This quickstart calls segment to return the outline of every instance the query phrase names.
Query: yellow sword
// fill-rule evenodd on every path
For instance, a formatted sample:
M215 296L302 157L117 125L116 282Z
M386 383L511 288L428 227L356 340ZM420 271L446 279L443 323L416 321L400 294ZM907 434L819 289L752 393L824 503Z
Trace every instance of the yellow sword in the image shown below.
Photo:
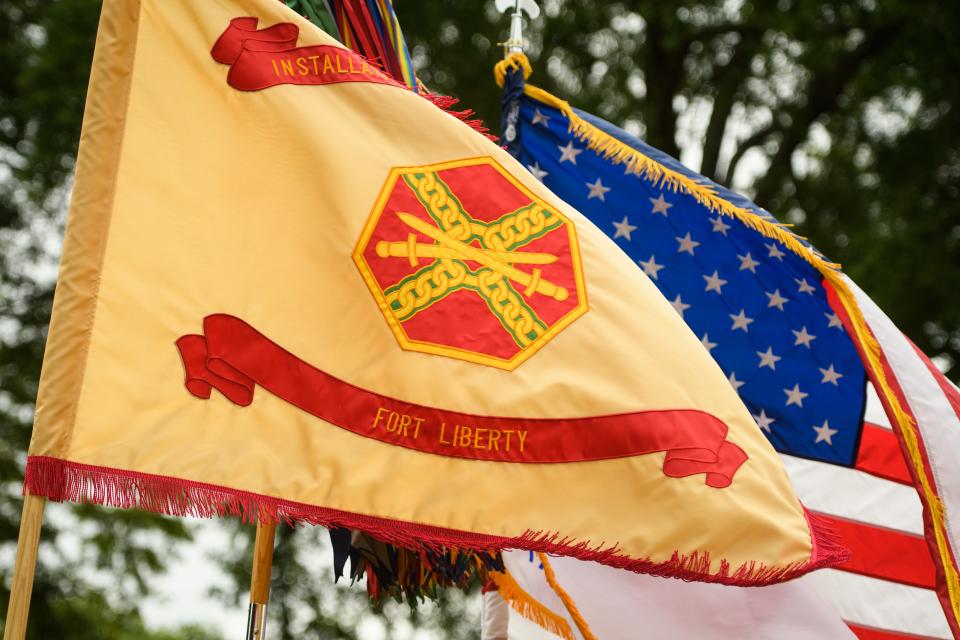
M448 258L461 259L461 254L456 250L432 244L417 243L415 234L410 234L412 240L407 242L393 242L381 241L376 244L376 254L381 258L392 257L402 257L409 258L412 266L417 266L419 258ZM493 259L504 263L525 264L549 264L556 261L558 257L544 253L515 252L481 249L479 250Z
M454 251L462 259L468 259L483 265L510 279L525 287L524 294L528 297L535 292L551 297L559 301L566 300L569 294L567 290L541 278L541 269L536 268L529 274L501 261L485 251L463 243L449 236L443 232L411 214L403 212L396 212L397 216L407 225Z

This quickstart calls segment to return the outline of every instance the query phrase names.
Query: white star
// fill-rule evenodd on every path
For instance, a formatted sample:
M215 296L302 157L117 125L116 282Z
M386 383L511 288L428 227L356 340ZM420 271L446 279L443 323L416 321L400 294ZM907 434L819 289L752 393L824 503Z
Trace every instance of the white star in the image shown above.
M736 375L735 377L735 372L731 372L730 376L728 378L729 383L732 385L735 391L739 391L739 388L743 386L746 382L737 380Z
M730 317L733 321L731 331L741 329L746 333L750 332L749 331L748 325L755 320L745 316L745 310L741 309L738 315L730 314Z
M843 323L835 313L825 313L825 315L829 321L828 328L837 328L843 331Z
M826 369L818 368L823 376L821 383L829 383L835 386L839 386L837 381L844 375L835 371L833 363Z
M605 194L611 190L611 188L605 187L601 184L601 179L598 177L595 183L586 183L586 185L589 189L588 199L599 198L600 200L605 202Z
M648 261L638 261L638 264L641 265L645 274L654 280L658 280L658 272L664 268L664 266L655 262L655 256L652 254Z
M768 307L777 307L780 311L784 311L783 304L789 300L789 299L782 297L777 288L773 293L765 292L765 295L769 298L769 302Z
M572 140L565 146L557 145L561 152L561 156L559 162L562 163L567 160L576 166L576 159L577 155L583 152L583 149L579 149L574 146Z
M614 239L622 237L626 238L628 242L631 241L631 233L637 229L637 227L630 224L626 215L620 223L614 221L613 224L616 228Z
M729 281L723 279L718 276L718 272L715 270L712 276L702 276L707 283L704 291L715 291L719 294L722 294L721 288Z
M541 113L539 109L535 109L535 113L532 120L532 124L536 125L542 123L546 126L546 125L550 117Z
M665 217L669 215L668 209L674 205L665 201L662 192L657 199L649 198L649 199L653 206L652 214L662 213Z
M798 286L799 292L813 295L815 289L804 279L794 279Z
M738 257L741 261L740 270L749 270L755 274L756 272L756 267L760 264L752 258L750 252L743 256L738 255Z
M691 305L683 303L680 295L678 294L674 300L670 302L670 303L679 314L683 317L685 310L691 307Z
M768 432L771 432L770 426L775 420L767 416L766 415L764 410L761 410L760 415L752 415L760 428Z
M768 250L768 257L772 258L776 258L781 261L782 261L785 254L779 249L775 243L765 245Z
M761 368L768 366L772 370L776 370L776 362L782 359L780 356L776 356L772 351L772 347L768 347L767 352L756 352L760 358L760 362L757 368Z
M709 340L708 334L705 333L701 339L702 344L709 352L718 345L717 344Z
M802 408L803 404L803 399L809 396L809 394L801 391L797 383L792 389L785 389L783 390L787 397L786 406L790 406L792 403Z
M701 244L698 242L691 239L691 235L689 232L683 237L675 237L679 244L678 252L686 252L693 256L695 248Z
M832 436L839 432L838 431L829 427L828 419L820 427L814 426L812 428L817 434L815 443L825 442L832 447Z
M810 349L810 342L816 338L816 336L808 333L805 325L800 331L791 330L795 337L795 346L802 345Z
M550 175L545 170L541 169L538 162L536 162L532 165L528 165L527 168L536 178L542 182L545 176Z
M712 231L720 233L725 236L727 235L727 231L730 229L730 225L726 224L722 219L723 218L719 215L715 218L711 218L712 225Z

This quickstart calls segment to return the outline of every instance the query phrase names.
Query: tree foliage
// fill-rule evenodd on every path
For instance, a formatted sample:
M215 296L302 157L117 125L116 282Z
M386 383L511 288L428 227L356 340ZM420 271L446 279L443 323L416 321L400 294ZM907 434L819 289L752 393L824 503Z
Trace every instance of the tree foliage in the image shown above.
M960 5L919 0L608 2L597 0L542 0L543 16L527 28L537 84L646 138L650 143L685 160L710 177L750 193L762 205L796 225L867 290L922 349L960 364L960 298L953 294L960 264L960 82L960 40L951 32L960 21ZM0 302L0 552L12 558L20 506L19 492L50 306L58 247L50 239L61 235L99 9L97 0L6 0L0 8ZM150 592L151 580L169 564L170 549L191 539L190 528L181 521L140 513L62 506L46 519L30 638L212 640L210 633L196 627L159 632L146 629L136 604ZM358 638L361 625L378 624L392 637L411 627L435 629L447 637L477 637L476 600L449 593L440 607L415 610L388 603L374 619L362 590L333 586L323 531L280 529L273 589L274 631L282 638ZM490 74L509 26L490 1L396 2L421 78L434 90L460 97L494 126L498 122L500 94ZM248 579L252 527L225 523L236 535L220 559L236 586L219 594L231 606L242 607ZM90 585L85 578L93 569L115 578L109 588ZM6 609L7 587L0 587L0 617ZM9 585L10 566L1 565L2 584Z

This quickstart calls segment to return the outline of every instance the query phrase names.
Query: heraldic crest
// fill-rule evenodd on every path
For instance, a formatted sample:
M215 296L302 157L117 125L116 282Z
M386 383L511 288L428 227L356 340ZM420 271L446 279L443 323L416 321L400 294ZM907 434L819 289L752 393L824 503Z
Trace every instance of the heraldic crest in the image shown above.
M563 215L531 193L490 158L477 158L427 166L396 168L390 172L354 251L354 260L402 348L452 357L512 371L588 309L575 228Z

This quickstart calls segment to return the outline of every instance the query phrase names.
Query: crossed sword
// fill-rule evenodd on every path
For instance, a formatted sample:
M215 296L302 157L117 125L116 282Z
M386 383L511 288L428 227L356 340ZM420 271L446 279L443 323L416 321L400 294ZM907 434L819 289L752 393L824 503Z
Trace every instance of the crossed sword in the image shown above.
M513 266L513 264L549 264L556 261L557 257L549 254L541 253L500 251L477 248L459 241L446 233L409 213L395 212L401 221L411 228L422 233L440 244L428 244L416 243L416 234L410 233L406 242L393 242L379 241L376 246L376 252L379 257L407 257L412 267L418 266L420 258L450 258L473 261L483 265L525 288L524 295L529 298L534 292L551 297L558 301L565 301L569 295L567 290L542 278L540 268L534 268L532 273L527 273Z

